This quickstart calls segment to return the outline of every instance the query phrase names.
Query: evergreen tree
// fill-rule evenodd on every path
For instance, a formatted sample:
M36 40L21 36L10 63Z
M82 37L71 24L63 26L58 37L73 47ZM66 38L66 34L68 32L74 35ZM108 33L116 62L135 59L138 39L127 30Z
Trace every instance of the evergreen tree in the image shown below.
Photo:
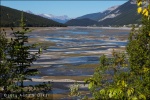
M11 63L8 61L7 62L6 56L7 58L7 53L8 43L8 39L6 37L6 33L4 29L2 32L1 30L0 37L0 89L1 87L0 91L4 93L8 93L9 89L9 85L10 87L12 85L11 78L12 73L10 73L11 68L10 70Z
M44 94L50 91L51 89L51 85L49 81L48 84L44 83L45 84L40 84L35 86L29 85L31 86L25 86L24 83L25 80L31 81L31 79L29 79L29 76L33 76L39 73L37 69L35 69L31 68L31 64L39 57L42 50L43 49L39 48L39 52L33 53L29 51L32 49L38 49L37 46L37 44L29 44L28 42L28 38L27 33L32 32L29 30L30 29L25 27L25 22L23 17L23 13L22 12L20 23L21 30L15 31L11 28L13 32L12 33L12 37L10 41L11 42L8 42L4 35L1 32L0 39L0 47L1 45L0 52L0 58L1 56L0 62L1 60L0 67L0 87L4 87L3 91L2 89L3 94L6 93L10 95L13 94L15 94L15 96L12 95L12 97L3 97L7 99L12 99L25 100L28 98L30 98L23 94L41 93L45 93ZM39 98L37 97L35 96L35 98ZM33 96L32 98L34 98Z
M34 71L30 69L29 68L34 60L36 60L37 56L37 54L31 54L29 50L34 47L36 46L32 45L29 45L27 42L28 36L26 36L26 33L30 32L28 28L25 28L24 20L23 17L23 13L22 13L20 25L22 29L23 30L14 32L12 27L13 34L12 32L13 36L14 35L9 44L8 43L8 47L7 50L8 54L7 58L6 58L9 63L10 61L12 65L10 67L11 71L9 72L13 74L11 76L12 82L16 81L17 82L20 82L20 86L19 87L18 83L13 87L11 91L17 93L22 93L19 95L22 95L17 97L22 97L23 95L24 82L23 81L27 79L27 77L31 75L35 75L37 72L37 70L34 70Z

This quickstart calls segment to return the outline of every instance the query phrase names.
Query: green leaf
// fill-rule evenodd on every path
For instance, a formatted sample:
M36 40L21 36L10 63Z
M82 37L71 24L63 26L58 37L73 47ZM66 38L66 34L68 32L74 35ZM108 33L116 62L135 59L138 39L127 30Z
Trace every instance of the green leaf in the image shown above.
M132 99L130 100L137 100L139 99L135 96L130 98Z
M150 11L150 5L149 3L148 8Z
M43 52L42 51L42 48L39 48L39 53Z
M113 97L113 93L111 91L109 94L109 98L112 98Z
M147 100L146 99L145 95L141 94L139 95L139 99L143 100Z
M109 92L109 98L112 98L113 96L114 89L110 89L108 90Z
M123 80L122 82L121 80L122 86L127 87L127 85L125 81Z
M101 95L105 94L105 89L102 89L99 91Z
M131 88L127 90L127 93L128 97L132 94L134 93L134 89L132 88Z
M90 82L88 86L89 89L92 89L93 85L94 85L93 82Z

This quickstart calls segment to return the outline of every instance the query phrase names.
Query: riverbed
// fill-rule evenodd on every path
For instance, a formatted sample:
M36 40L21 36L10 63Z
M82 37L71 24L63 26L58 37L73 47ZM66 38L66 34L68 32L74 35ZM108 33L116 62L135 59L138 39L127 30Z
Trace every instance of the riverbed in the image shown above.
M78 27L70 27L66 28L54 28L56 29L49 28L41 30L35 30L31 33L29 35L29 39L33 41L32 42L36 43L40 42L44 43L49 44L53 43L54 45L47 46L47 49L44 50L38 60L33 63L33 67L38 69L41 73L35 77L31 78L36 82L49 81L53 82L53 86L54 86L53 90L54 94L64 94L62 95L69 93L69 87L67 87L77 81L83 84L85 78L87 78L93 75L96 66L98 66L100 56L104 54L108 56L111 56L111 52L114 50L119 51L117 52L125 51L125 46L127 45L128 41L129 29L117 29L98 28ZM33 52L35 51L36 52L38 50L32 50ZM62 81L57 81L60 80Z

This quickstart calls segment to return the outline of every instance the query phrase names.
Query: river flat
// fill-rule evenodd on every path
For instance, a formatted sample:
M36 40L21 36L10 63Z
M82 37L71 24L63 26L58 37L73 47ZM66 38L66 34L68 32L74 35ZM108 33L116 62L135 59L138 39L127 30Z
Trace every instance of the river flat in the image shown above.
M125 46L127 45L128 41L128 37L130 30L130 28L118 28L102 27L104 28L98 27L63 27L65 28L59 27L48 27L40 28L31 28L35 30L28 34L29 38L29 43L41 43L42 45L47 47L48 48L44 50L38 60L33 63L33 67L31 68L37 68L40 72L40 74L36 76L32 77L33 82L27 82L24 84L28 85L33 84L37 84L41 82L51 81L54 87L53 88L53 94L65 95L66 97L69 92L69 86L76 82L76 81L83 85L84 79L89 77L93 75L95 69L98 65L100 56L104 54L110 57L113 50L120 52L125 51ZM39 50L35 49L30 52L35 52ZM85 86L80 86L84 88L81 90L86 90Z

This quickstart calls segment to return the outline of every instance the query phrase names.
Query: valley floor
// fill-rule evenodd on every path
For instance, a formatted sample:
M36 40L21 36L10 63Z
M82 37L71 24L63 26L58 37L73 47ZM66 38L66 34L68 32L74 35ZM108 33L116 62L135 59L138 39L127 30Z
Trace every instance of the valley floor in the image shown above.
M83 94L88 94L87 89L87 85L84 86L84 80L92 76L96 67L99 66L99 57L104 54L110 57L113 50L120 52L125 51L125 46L127 45L129 32L131 28L120 28L106 27L63 27L37 27L33 28L30 28L34 30L32 32L28 34L29 38L29 43L40 43L40 45L46 48L42 53L39 59L33 64L32 68L37 68L40 72L40 74L34 77L32 77L32 82L31 83L27 81L26 84L33 84L33 82L37 84L41 82L44 82L51 81L53 86L53 91L52 89L54 100L62 98L62 100L68 98L68 100L70 100L70 97L68 96L69 92L69 87L75 83L77 81L80 85L81 90ZM31 50L31 52L35 52L39 50L37 50ZM11 30L7 29L6 28L7 32L11 32Z

